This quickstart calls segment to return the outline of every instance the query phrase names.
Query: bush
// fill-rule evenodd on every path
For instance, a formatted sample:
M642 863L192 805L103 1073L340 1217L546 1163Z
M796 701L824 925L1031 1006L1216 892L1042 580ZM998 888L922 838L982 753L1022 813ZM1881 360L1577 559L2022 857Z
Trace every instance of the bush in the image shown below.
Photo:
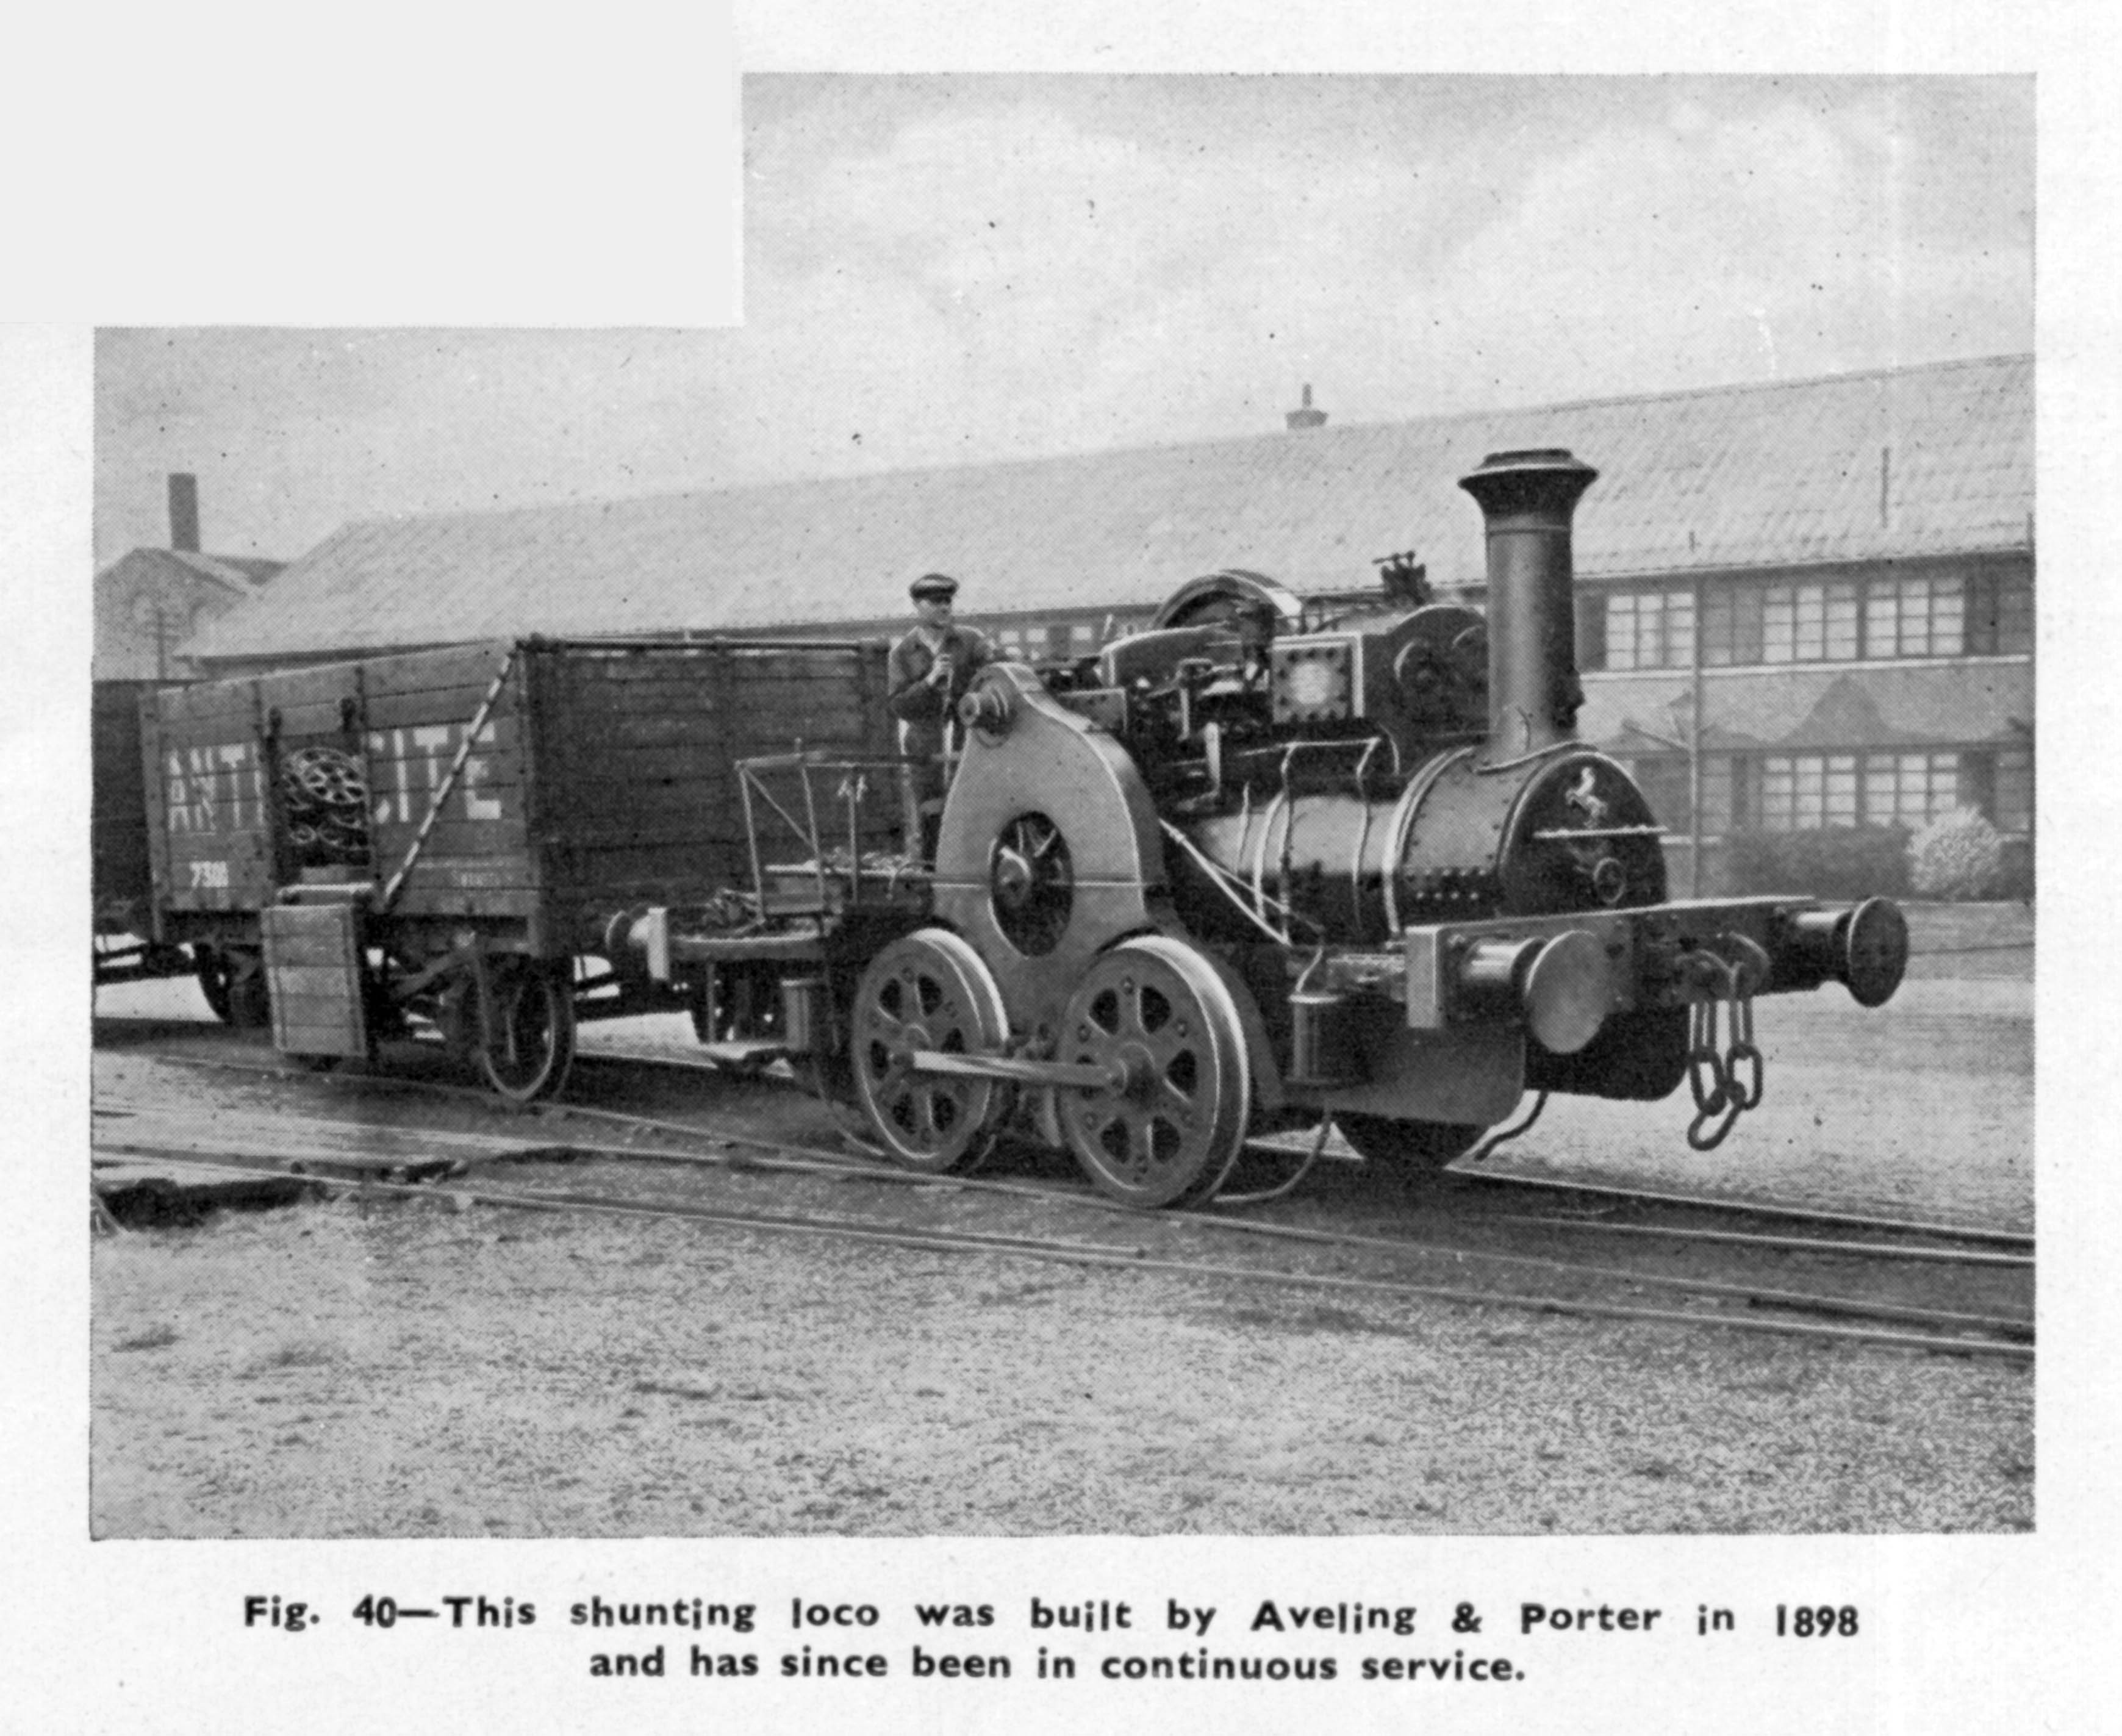
M1958 807L1935 817L1911 839L1909 847L1909 875L1913 888L1919 896L1951 901L1970 901L1998 896L2004 884L2003 840L1993 825L1972 807Z
M1832 899L1859 899L1876 896L1905 896L1909 888L1909 832L1900 826L1863 826L1786 832L1734 833L1728 840L1727 874L1734 894L1801 894Z

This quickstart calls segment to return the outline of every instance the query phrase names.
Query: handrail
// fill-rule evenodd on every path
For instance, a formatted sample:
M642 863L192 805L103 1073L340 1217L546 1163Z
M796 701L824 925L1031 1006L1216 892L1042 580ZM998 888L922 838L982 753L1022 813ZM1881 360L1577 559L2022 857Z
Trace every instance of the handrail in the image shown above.
M747 757L735 762L742 801L755 897L762 911L765 907L767 867L760 834L760 817L754 796L778 817L810 858L803 868L813 877L820 909L829 902L826 861L818 794L813 778L818 772L839 775L842 781L834 795L846 799L849 857L845 875L847 899L852 903L859 895L861 871L861 823L858 804L870 789L866 774L872 770L895 772L916 762L904 756L843 754L799 748L792 751ZM768 785L765 774L795 772L800 788L800 801L787 806ZM799 806L803 817L791 810Z

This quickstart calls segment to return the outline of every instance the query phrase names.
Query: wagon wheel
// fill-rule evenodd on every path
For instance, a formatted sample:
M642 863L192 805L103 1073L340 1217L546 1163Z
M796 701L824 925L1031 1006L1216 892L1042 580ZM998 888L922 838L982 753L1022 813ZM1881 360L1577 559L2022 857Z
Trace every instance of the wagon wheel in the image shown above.
M1064 1022L1062 1059L1107 1066L1120 1076L1110 1087L1063 1089L1058 1093L1063 1131L1080 1165L1101 1192L1145 1208L1202 1202L1213 1196L1238 1159L1246 1134L1250 1109L1250 1069L1237 1009L1225 984L1202 955L1180 942L1153 935L1128 941L1097 958L1068 1003Z
M202 945L194 949L194 971L200 990L216 1018L225 1024L234 1024L228 962L217 950Z
M194 972L203 994L217 1018L235 1029L264 1028L270 1022L270 1008L262 956L255 951L241 948L226 950L203 945L194 948Z
M896 1160L924 1173L947 1173L968 1167L985 1154L1011 1106L1012 1092L1003 1081L912 1070L909 1057L918 1050L959 1054L998 1053L1007 1040L1009 1025L999 990L979 955L963 939L946 930L927 928L900 939L881 952L864 973L856 992L849 1035L855 1092L874 1132Z
M512 957L492 966L491 994L493 1027L480 1030L476 1054L479 1073L495 1092L512 1102L525 1103L557 1093L564 1081L574 1054L575 1022L571 985L564 976L529 959Z
M1399 1120L1373 1115L1335 1111L1333 1122L1351 1147L1368 1163L1398 1170L1412 1180L1435 1173L1471 1149L1486 1130L1482 1125Z

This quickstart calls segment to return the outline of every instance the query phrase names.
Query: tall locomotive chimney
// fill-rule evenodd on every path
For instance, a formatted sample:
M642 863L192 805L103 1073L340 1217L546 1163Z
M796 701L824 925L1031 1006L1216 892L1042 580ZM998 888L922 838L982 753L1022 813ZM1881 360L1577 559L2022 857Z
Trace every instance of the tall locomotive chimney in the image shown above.
M197 476L186 473L171 473L167 479L171 542L173 551L200 552L200 536Z
M1563 449L1538 449L1491 454L1459 484L1475 498L1485 517L1487 544L1489 741L1484 756L1491 764L1507 761L1574 738L1576 718L1584 699L1575 663L1571 522L1576 504L1599 473Z

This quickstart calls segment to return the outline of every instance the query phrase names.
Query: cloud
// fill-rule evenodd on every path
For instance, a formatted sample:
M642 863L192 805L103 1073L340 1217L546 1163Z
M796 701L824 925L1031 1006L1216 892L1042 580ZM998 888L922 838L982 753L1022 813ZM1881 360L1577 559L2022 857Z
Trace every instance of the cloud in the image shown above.
M98 550L161 539L161 471L199 470L210 542L291 554L351 517L632 494L1273 431L1308 380L1336 421L1390 419L1502 404L1665 390L2023 349L2031 344L2031 104L2022 80L1171 81L970 79L774 81L748 139L746 327L700 332L203 332L108 335L99 352Z
M1942 80L1917 86L1644 82L1573 110L1577 129L1526 128L1522 115L1420 133L1424 86L1387 91L1400 106L1338 133L1308 119L1244 135L1107 133L1041 94L922 114L822 166L797 223L767 216L754 257L755 325L742 372L781 380L783 408L865 427L862 451L803 451L830 466L1014 454L1269 429L1307 377L1344 419L1382 419L1499 402L1636 392L2016 349L2029 344L2030 239L2013 222L2010 175L1965 166L1972 144L2009 155L2024 143L2007 126L1967 127L1968 114L2017 115L2014 95ZM1956 180L1987 208L1971 223Z
M1435 307L1430 339L1439 349L1458 339L1485 364L1460 379L1460 390L1512 400L1643 391L1739 379L1783 377L2023 348L2031 343L2031 254L2007 235L1981 244L1938 230L1910 185L1935 175L1936 164L1908 134L1841 122L1789 102L1717 119L1689 104L1668 126L1615 129L1543 165L1507 211L1455 254L1434 284L1409 294L1409 308Z

